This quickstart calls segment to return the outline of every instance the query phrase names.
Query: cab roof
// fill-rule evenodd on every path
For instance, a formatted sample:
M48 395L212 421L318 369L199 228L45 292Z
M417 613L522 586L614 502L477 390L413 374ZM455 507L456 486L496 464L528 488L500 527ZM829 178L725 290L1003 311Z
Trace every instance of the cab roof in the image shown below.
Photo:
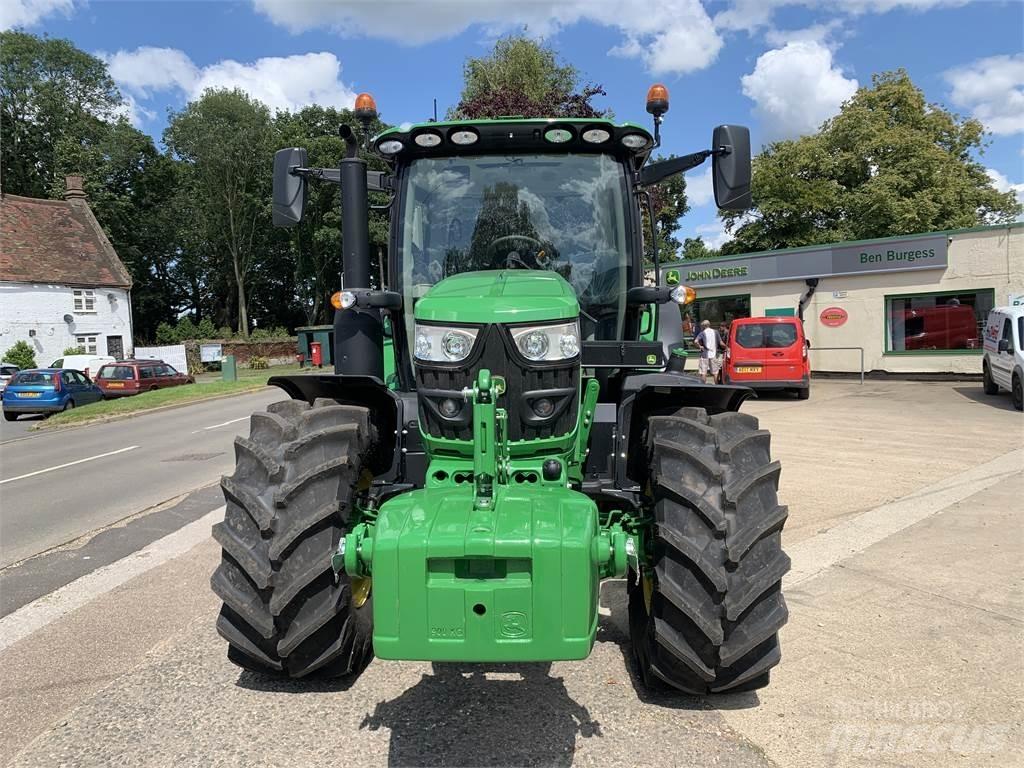
M405 123L388 129L372 138L373 147L383 158L396 163L420 157L440 157L477 154L550 152L555 153L604 153L631 158L636 169L641 167L654 147L653 137L645 127L629 122L616 123L606 118L542 118L504 117L493 119ZM583 135L591 129L607 132L608 138L598 142L584 140ZM402 146L397 152L381 152L381 144L397 140ZM644 144L632 148L625 145L622 140L628 136L638 136ZM457 134L470 134L476 137L469 143L457 143L452 138ZM416 140L425 135L431 135L436 138L420 140L433 145L424 146ZM559 130L569 133L554 134Z

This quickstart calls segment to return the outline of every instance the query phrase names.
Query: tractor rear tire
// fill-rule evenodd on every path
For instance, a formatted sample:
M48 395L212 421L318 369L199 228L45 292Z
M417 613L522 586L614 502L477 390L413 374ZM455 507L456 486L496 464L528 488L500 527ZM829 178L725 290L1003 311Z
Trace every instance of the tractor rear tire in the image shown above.
M751 415L730 412L709 416L704 409L683 408L672 415L650 417L645 442L650 462L649 491L655 522L651 536L653 567L628 574L630 630L635 655L643 681L656 688L661 684L695 695L748 691L768 685L770 669L780 661L778 631L789 617L781 590L781 580L791 563L781 548L781 533L788 511L776 500L780 465L770 460L770 436Z
M243 669L274 676L331 678L361 672L372 658L372 608L363 589L353 595L353 583L346 574L334 575L330 559L350 525L357 485L363 478L363 463L375 439L367 409L320 398L312 405L294 400L276 403L251 417L250 436L235 438L236 472L221 483L226 502L225 520L214 526L213 536L222 546L222 561L210 580L213 590L223 601L216 630L229 643L228 658Z

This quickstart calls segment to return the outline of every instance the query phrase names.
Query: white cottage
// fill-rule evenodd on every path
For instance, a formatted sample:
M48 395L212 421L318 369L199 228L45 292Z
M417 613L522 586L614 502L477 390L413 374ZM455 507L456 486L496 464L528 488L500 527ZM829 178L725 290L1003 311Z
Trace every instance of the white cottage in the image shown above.
M87 353L121 358L132 355L131 278L87 204L80 176L68 176L64 200L48 200L9 195L0 196L0 355L21 339L33 347L37 364L44 366L61 357L67 347L83 346Z

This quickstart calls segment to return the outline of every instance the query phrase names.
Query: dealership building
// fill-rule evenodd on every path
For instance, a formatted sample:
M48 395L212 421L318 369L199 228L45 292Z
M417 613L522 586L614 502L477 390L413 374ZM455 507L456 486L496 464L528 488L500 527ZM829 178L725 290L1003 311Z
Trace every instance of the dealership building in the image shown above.
M895 373L981 373L982 330L987 314L994 307L1024 303L1024 223L1009 224L745 254L706 260L691 260L664 265L679 271L680 282L696 288L698 299L684 310L684 328L707 318L715 327L739 317L793 315L802 317L811 348L811 369L823 372L859 372L862 349L865 370Z

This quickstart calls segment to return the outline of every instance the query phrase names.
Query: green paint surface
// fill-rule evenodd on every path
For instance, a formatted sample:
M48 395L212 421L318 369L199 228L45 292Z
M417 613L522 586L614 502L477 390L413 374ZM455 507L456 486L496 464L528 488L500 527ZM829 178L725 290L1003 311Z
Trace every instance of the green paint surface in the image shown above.
M438 323L504 323L539 322L575 319L580 311L578 301L572 286L559 275L553 272L536 270L499 270L462 273L446 278L435 285L416 303L415 316L417 320Z
M494 507L485 510L475 509L472 482L457 488L427 488L396 496L381 507L373 535L374 655L386 659L482 662L516 662L583 659L590 653L596 633L599 574L595 543L599 531L596 505L584 495L558 486L496 486Z

